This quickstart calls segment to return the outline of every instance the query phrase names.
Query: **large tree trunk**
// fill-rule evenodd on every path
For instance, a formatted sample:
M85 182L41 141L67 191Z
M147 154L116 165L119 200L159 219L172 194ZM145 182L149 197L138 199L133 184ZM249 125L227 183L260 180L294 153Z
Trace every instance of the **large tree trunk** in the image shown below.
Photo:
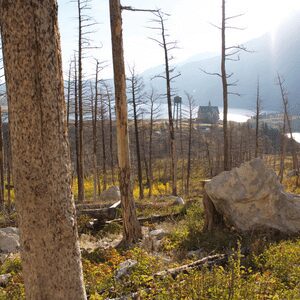
M116 110L117 143L118 149L119 177L122 207L123 227L123 240L125 244L130 244L138 241L142 236L141 228L136 216L135 205L133 199L130 177L130 159L129 146L128 127L127 110L126 87L126 83L123 48L122 26L121 9L120 0L110 0L111 36L112 34L112 48L114 72L115 98Z
M62 72L60 42L57 21L57 2L53 0L16 0L12 1L0 1L5 69L8 96L9 114L9 122L11 137L13 170L16 202L20 231L22 265L27 299L86 299L80 256L75 214L75 207L72 199L71 186L71 171L65 112L64 89Z

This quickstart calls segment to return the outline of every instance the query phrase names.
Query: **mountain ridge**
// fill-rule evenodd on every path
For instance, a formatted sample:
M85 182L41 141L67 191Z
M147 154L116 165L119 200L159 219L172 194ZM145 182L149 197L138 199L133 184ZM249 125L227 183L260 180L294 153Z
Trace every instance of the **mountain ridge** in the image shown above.
M276 80L277 72L285 78L285 83L289 96L290 107L293 111L300 112L300 90L299 86L300 72L300 55L298 55L300 48L300 37L297 35L300 30L300 13L293 16L283 23L275 35L268 33L243 44L250 50L253 50L253 53L244 52L240 54L240 61L236 62L227 61L227 73L234 73L233 80L239 80L238 85L230 91L240 93L241 97L229 95L229 105L235 108L250 109L255 109L256 93L256 88L258 77L260 81L262 104L264 110L281 111L282 107L279 88L276 84ZM206 104L209 100L214 105L222 106L222 90L221 79L217 76L210 76L201 71L201 68L208 72L220 72L220 56L216 56L200 60L183 62L176 66L181 75L176 81L173 86L177 94L184 96L184 91L191 93L199 104ZM154 85L159 92L163 93L166 85L162 79L151 80L156 74L163 70L163 66L158 66L145 71L141 74L145 79L146 85Z

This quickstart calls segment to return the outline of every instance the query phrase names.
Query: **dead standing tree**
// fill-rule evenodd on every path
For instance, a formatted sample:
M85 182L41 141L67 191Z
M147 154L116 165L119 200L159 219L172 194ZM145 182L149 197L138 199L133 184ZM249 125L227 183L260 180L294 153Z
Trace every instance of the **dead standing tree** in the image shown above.
M189 115L189 119L188 142L188 148L187 167L187 174L186 181L185 192L188 197L189 194L190 183L191 171L191 162L192 142L193 122L193 115L195 107L195 102L193 96L186 92L185 93L188 101Z
M92 103L93 112L92 116L93 132L93 198L95 202L97 199L98 190L101 191L100 189L101 189L100 185L98 185L99 172L98 171L97 150L97 146L98 142L97 137L97 129L98 109L98 94L99 96L98 88L99 78L98 80L99 74L99 62L100 61L96 60L95 82L94 86L95 92L94 90L94 95Z
M148 196L150 197L152 196L153 182L153 139L154 123L155 119L158 115L159 114L160 106L158 103L161 97L161 95L156 94L153 88L152 88L150 93L148 97L148 99L150 102L150 112L149 141L149 149L148 153L149 157L149 192Z
M230 87L235 87L239 81L237 80L229 82L234 74L227 72L226 63L228 61L240 61L240 52L250 52L243 44L231 46L227 46L226 41L226 33L229 29L238 30L242 30L244 29L239 27L233 26L227 23L232 20L240 17L245 14L241 14L230 16L226 16L226 0L222 0L222 14L221 27L213 24L212 25L221 31L221 73L212 73L202 70L206 74L210 75L214 75L220 77L222 81L223 101L223 139L224 141L223 150L224 170L226 171L230 169L230 156L228 128L228 99L230 95L240 96L240 94L229 90Z
M114 105L113 100L113 96L109 86L108 85L105 81L101 81L104 88L104 95L106 96L107 100L107 105L109 121L109 146L110 160L111 178L111 182L114 186L115 185L115 181L114 162L114 153L113 134L114 136L113 127L113 109Z
M107 176L106 157L106 151L105 132L106 132L105 127L106 112L107 112L105 105L104 99L104 95L102 93L100 96L100 111L101 129L102 149L102 161L103 181L103 189L106 190L107 188Z
M243 30L243 28L233 26L228 24L228 22L244 15L240 14L231 16L226 16L226 0L221 0L222 6L222 15L221 26L212 25L221 31L221 73L209 73L204 71L206 74L219 76L222 80L223 100L223 143L224 141L223 150L223 158L224 162L223 169L226 171L230 170L230 155L231 157L230 149L228 129L228 121L227 117L228 113L228 99L229 95L233 95L240 96L238 92L229 91L229 88L237 85L238 80L229 82L234 74L232 73L228 73L226 67L226 61L240 61L240 52L249 52L244 45L226 46L226 33L228 29L239 30ZM223 216L219 215L209 197L205 193L203 200L205 211L206 216L206 220L205 229L210 231L216 227L223 226Z
M176 146L174 125L172 113L172 99L171 82L182 74L178 73L172 76L172 74L176 70L170 66L170 63L173 58L169 52L177 48L177 41L168 41L169 34L167 32L165 25L166 20L169 15L159 10L153 13L156 19L150 20L154 23L154 27L148 27L151 29L158 30L160 35L161 39L149 38L154 41L163 49L164 55L165 69L164 74L157 75L153 78L161 78L165 80L166 84L166 93L168 109L169 130L170 142L171 166L172 192L175 197L177 194L177 161Z
M129 103L132 105L133 111L134 124L135 140L136 149L137 163L138 171L139 193L139 198L142 199L144 198L143 181L142 167L141 158L140 141L139 130L139 117L140 111L139 113L140 106L143 102L142 101L144 85L141 77L136 74L134 66L129 69L130 76L126 79L129 83L128 92L131 96L129 99Z
M285 139L285 125L287 125L289 136L291 140L291 146L293 162L293 168L296 172L297 178L295 186L298 187L299 185L299 166L297 152L297 144L293 137L292 127L291 122L289 115L288 100L288 94L286 89L284 85L285 81L277 72L277 82L279 86L282 100L284 109L284 128L283 137L281 138ZM283 175L283 168L281 168L280 171L280 179L282 183ZM286 151L281 151L284 152L280 155L283 157L281 165L284 165L284 154L282 154Z
M67 112L66 110L67 118L67 127L69 130L69 121L70 115L71 99L71 89L72 81L71 83L72 69L72 61L70 61L69 66L68 75L67 88Z
M142 236L141 228L136 215L135 206L132 193L132 188L131 184L129 143L128 128L127 97L126 99L126 81L124 61L123 39L122 30L122 21L120 0L110 0L110 16L111 28L112 50L114 74L115 95L116 113L116 121L118 153L119 175L119 182L120 186L122 210L123 224L123 241L125 245L131 244L137 242Z
M257 87L256 104L256 122L255 139L255 158L257 158L259 154L259 129L260 123L259 123L261 115L261 106L260 90L260 86L259 79L258 79L257 83Z
M84 136L83 137L84 128L84 89L83 76L84 78L83 69L83 60L85 57L85 50L96 48L91 46L91 40L88 36L95 31L91 29L97 23L90 17L85 13L90 10L90 6L91 0L72 0L77 4L78 16L78 48L77 52L78 84L78 114L79 118L78 123L78 129L77 127L79 140L78 143L78 151L76 154L78 157L77 171L78 187L78 201L81 202L85 200L84 181L84 140L83 142Z

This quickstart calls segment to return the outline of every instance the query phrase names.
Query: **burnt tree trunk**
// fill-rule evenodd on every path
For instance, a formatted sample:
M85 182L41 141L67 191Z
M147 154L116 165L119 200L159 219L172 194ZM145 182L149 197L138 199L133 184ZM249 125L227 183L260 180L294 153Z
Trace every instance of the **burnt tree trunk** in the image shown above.
M113 139L113 134L112 115L112 103L111 96L107 87L106 85L106 89L108 101L109 122L109 142L110 156L110 160L111 176L112 184L115 185L114 165L114 158Z
M122 21L120 0L110 0L110 16L111 28L112 50L114 73L115 96L116 112L117 142L118 148L119 180L120 186L122 210L123 224L123 241L125 245L137 242L142 236L141 228L136 216L135 205L133 199L130 175L130 158L129 147L128 124L127 102L126 93L126 82L124 62L122 28Z
M98 184L98 180L99 176L98 171L97 150L98 139L97 138L97 128L98 108L98 83L99 67L99 63L97 60L96 63L95 84L95 91L93 107L93 198L95 202L97 199L98 189L102 189L101 188Z
M78 133L79 140L78 143L78 154L77 152L78 157L77 161L78 161L77 175L78 181L78 201L83 202L85 198L84 183L84 162L83 155L84 157L83 145L83 85L82 62L82 15L81 0L77 0L78 8L78 110L79 114Z
M102 95L101 94L101 99L100 97L101 103L100 113L101 115L101 127L102 145L102 156L103 174L103 189L106 190L107 188L107 179L106 160L106 156L105 137L105 120L104 107L104 103Z
M225 0L222 0L222 17L221 38L222 42L221 55L221 75L222 79L223 95L223 128L224 148L223 152L224 160L224 170L226 171L230 169L229 162L229 148L228 127L228 123L227 119L228 111L228 86L227 79L228 77L226 71L226 37L225 33L226 29L226 18L225 11L226 13L225 4Z

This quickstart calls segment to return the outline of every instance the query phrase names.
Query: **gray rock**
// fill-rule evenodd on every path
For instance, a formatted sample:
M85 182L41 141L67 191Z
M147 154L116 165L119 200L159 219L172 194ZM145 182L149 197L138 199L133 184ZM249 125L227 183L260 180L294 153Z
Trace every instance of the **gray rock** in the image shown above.
M19 239L18 230L17 228L9 227L8 228L4 228L0 229L0 252L7 253L14 253L18 251L20 246Z
M155 238L148 236L146 237L145 237L142 244L143 248L150 252L158 252L160 249L161 244L161 240L159 240Z
M207 256L207 252L206 254L203 249L196 249L198 250L193 250L188 252L187 255L188 258L193 259L195 258L199 259L199 258Z
M0 254L0 262L3 263L4 263L4 262L9 256L9 254L1 253Z
M135 260L129 259L120 264L119 268L116 275L116 278L119 279L124 276L129 274L132 268L136 265L137 265L137 261Z
M114 186L111 187L101 193L100 198L101 200L112 201L119 201L121 200L121 196L119 188L120 187Z
M163 238L165 235L166 237L167 232L162 229L156 229L158 230L154 230L150 232L149 231L149 236L152 237L154 237L159 240Z
M239 230L244 231L269 228L276 229L283 232L290 233L300 232L300 197L284 192L282 185L281 185L275 172L267 167L261 159L255 159L244 164L240 168L236 168L230 171L224 172L213 178L210 182L205 185L206 192L212 201L217 211L224 215L225 219Z
M184 205L185 203L183 199L184 198L178 197L177 197L174 202L175 205Z
M158 230L149 231L151 232L145 234L144 236L143 243L142 243L144 248L148 251L154 252L158 252L160 250L161 244L162 239L167 235L167 232L165 230L161 229L156 229Z
M9 234L15 234L19 235L19 229L15 227L5 227L7 228L2 228L0 229L1 231L6 233Z
M185 203L183 199L184 198L182 198L178 196L170 196L167 198L168 200L173 202L173 205L184 205Z

